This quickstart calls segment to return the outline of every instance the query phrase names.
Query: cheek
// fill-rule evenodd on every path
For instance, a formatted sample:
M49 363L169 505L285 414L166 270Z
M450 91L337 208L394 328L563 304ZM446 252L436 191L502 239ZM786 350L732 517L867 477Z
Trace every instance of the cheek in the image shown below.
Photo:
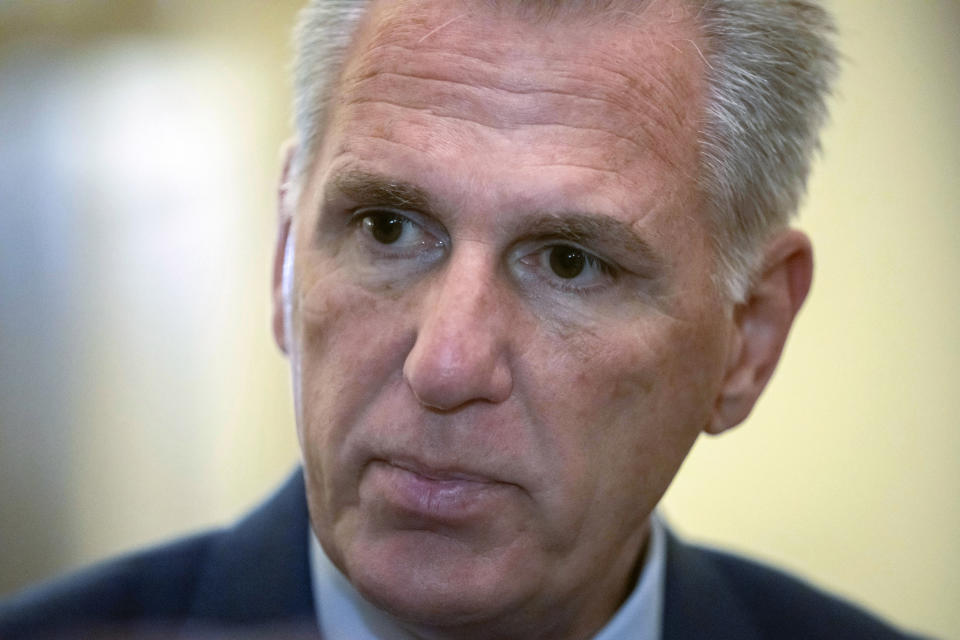
M569 478L568 492L593 491L595 505L610 505L609 517L620 517L625 510L644 517L660 498L709 415L719 379L718 354L715 337L691 324L660 316L640 326L584 332L546 349L548 366L540 367L539 379L532 385L552 391L541 394L540 411L552 417L555 435L563 433L560 455L567 469L579 469L580 479Z
M342 464L338 457L349 434L349 426L363 421L363 414L385 388L402 383L402 363L413 334L404 330L404 308L347 281L334 269L319 278L304 278L299 281L298 298L294 310L296 364L295 379L300 408L297 419L303 455L312 474L319 475L317 486L327 487L338 480L337 475ZM311 266L311 273L320 271L318 267Z
M406 308L392 297L389 291L370 291L345 276L343 269L330 260L304 265L304 276L298 279L296 304L294 310L298 352L303 362L303 376L315 383L321 379L330 385L316 390L322 394L312 400L339 398L344 391L357 389L356 380L379 380L381 376L365 377L380 370L387 371L398 357L402 361L399 345L406 337L404 333Z

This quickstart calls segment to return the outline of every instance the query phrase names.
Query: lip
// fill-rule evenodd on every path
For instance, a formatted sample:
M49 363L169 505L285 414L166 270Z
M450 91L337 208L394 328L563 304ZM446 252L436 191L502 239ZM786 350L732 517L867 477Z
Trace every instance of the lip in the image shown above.
M449 468L435 468L407 460L390 460L378 459L370 462L361 485L361 500L376 508L376 512L392 520L401 526L420 528L436 525L449 526L467 526L493 514L509 485L480 474Z
M380 460L380 462L387 464L436 482L469 482L483 484L490 484L494 482L491 478L478 474L460 471L455 469L437 468L424 465L414 461L400 459Z

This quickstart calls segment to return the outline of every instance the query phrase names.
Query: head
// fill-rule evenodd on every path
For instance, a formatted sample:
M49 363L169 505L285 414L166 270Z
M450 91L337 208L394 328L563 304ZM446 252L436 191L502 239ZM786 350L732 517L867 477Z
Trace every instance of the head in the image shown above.
M802 191L832 61L823 13L806 3L660 0L592 2L414 0L397 2L314 2L302 13L297 74L298 144L285 173L275 274L275 333L291 362L312 524L328 555L366 597L423 635L580 637L598 629L623 599L646 538L648 517L700 432L718 433L743 421L767 382L811 280L812 256L806 237L785 227Z

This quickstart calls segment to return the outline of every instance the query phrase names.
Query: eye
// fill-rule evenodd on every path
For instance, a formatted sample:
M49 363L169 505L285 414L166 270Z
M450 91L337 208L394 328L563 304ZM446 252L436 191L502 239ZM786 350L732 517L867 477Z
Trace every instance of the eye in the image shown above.
M527 274L546 281L551 285L566 291L583 292L599 289L614 282L618 275L618 270L608 263L588 251L570 244L552 244L545 246L541 246L520 259L519 262Z
M440 232L434 232L413 213L408 215L389 209L380 209L369 208L356 211L351 221L357 227L361 245L372 255L382 258L426 258L434 255L436 251L444 249L445 245Z

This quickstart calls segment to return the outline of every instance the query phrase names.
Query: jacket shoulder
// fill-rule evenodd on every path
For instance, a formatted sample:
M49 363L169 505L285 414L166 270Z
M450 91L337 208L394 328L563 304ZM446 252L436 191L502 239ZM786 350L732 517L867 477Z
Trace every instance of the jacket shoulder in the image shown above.
M307 553L308 518L302 473L298 468L277 492L233 526L189 537L154 549L131 554L28 590L0 604L0 638L7 640L42 637L78 637L76 629L107 632L105 637L127 637L132 633L146 632L153 637L166 637L178 629L217 631L238 628L315 626Z
M723 551L692 547L687 547L687 553L699 555L700 561L710 566L720 578L733 598L747 611L760 637L783 639L795 638L812 639L843 638L853 640L905 640L917 637L905 634L856 604L826 592L803 580L772 567Z
M0 604L0 637L13 638L80 627L93 629L103 626L123 625L136 620L160 623L180 617L189 606L197 572L208 547L218 534L211 532L187 538L156 548L127 555L97 564L73 574L25 590Z

